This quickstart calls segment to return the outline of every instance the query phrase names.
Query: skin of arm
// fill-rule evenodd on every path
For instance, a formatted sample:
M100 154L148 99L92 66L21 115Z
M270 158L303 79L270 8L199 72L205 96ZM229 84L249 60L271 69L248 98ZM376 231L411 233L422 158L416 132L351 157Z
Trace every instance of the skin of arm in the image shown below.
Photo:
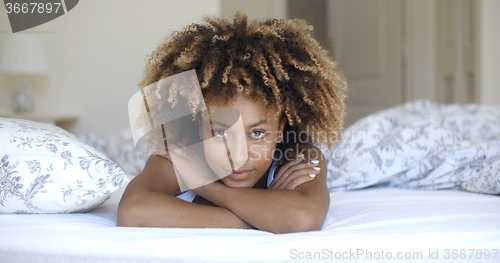
M161 157L153 154L148 160L143 171L132 180L128 185L119 204L117 226L142 227L168 227L191 228L248 228L253 229L253 226L243 221L228 209L221 207L202 205L185 201L174 196L179 190L179 186L173 168L172 162L168 160L168 156Z
M274 233L287 233L320 230L324 221L329 205L329 194L326 185L326 163L324 156L320 154L321 158L316 166L321 169L314 179L296 186L292 186L294 190L282 189L230 188L221 183L215 182L192 190L193 192L218 206L209 206L187 202L174 196L178 192L179 188L173 167L168 155L161 156L152 155L147 162L144 170L130 182L119 203L117 226L148 227L210 228L244 228L251 229L255 228ZM287 183L293 185L297 180L292 180Z
M324 222L329 206L330 198L326 183L327 168L325 159L323 155L319 154L321 157L317 166L321 169L314 179L296 186L294 190L286 189L265 189L243 188L230 188L221 183L215 182L192 190L196 193L220 207L227 208L240 218L259 229L275 233L284 233L320 230ZM292 180L288 183L293 184L295 180ZM310 160L306 155L305 160Z

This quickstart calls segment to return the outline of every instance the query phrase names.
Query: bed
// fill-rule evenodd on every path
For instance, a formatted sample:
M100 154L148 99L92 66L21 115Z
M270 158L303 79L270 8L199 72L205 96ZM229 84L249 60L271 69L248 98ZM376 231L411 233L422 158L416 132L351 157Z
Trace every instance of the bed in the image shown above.
M267 262L327 259L343 262L352 262L358 258L376 262L394 259L409 262L500 262L500 197L496 191L500 188L497 153L500 124L500 109L473 105L458 105L446 106L423 101L410 103L375 114L361 120L346 130L346 137L337 148L329 153L329 167L330 208L321 231L286 234L274 234L257 230L233 229L193 229L116 227L117 206L128 181L137 174L146 157L133 151L133 146L122 141L130 139L126 132L105 138L83 136L78 139L111 157L126 172L126 179L119 182L109 195L100 197L93 204L89 203L85 212L55 213L10 213L0 215L0 262L187 262L256 261ZM378 131L376 136L361 141L352 136L354 131ZM346 161L350 153L357 153L359 158ZM433 140L432 147L423 147L424 140ZM408 130L417 130L429 136L418 136ZM457 145L468 146L475 145L480 147L463 147L458 150ZM426 133L426 127L434 129L432 133ZM441 138L441 144L435 142L434 138ZM427 113L435 111L434 119ZM115 174L116 170L102 169Z
M495 196L448 190L437 191L378 188L331 193L330 209L322 230L314 232L277 235L257 230L132 228L116 227L117 206L124 188L120 188L102 205L86 213L56 214L1 215L0 262L148 262L247 261L253 260L273 262L312 258L318 259L327 258L349 261L365 258L360 253L372 252L374 257L388 256L388 252L393 257L401 256L417 260L429 258L429 252L438 252L439 259L445 259L446 249L450 249L450 260L454 249L458 250L466 249L467 259L459 262L468 262L472 248L481 251L483 262L499 262L500 252L493 258L500 246L500 198ZM490 255L489 261L483 259L488 248Z

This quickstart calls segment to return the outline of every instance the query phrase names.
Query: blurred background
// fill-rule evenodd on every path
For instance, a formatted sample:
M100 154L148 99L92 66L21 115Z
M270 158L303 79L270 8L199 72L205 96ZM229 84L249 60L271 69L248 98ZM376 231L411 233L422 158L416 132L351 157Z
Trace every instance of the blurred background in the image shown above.
M26 81L35 99L34 112L22 114L24 118L58 123L76 134L109 134L121 131L128 126L127 100L137 91L146 56L150 54L161 39L191 23L200 22L203 15L213 15L231 19L238 10L246 12L250 19L283 18L303 18L313 24L315 37L332 55L347 78L349 88L347 125L368 114L412 100L425 99L442 103L474 103L500 105L500 0L271 0L187 0L183 1L169 0L86 0L80 2L71 11L56 19L16 34L34 34L40 37L46 60L40 74L26 76ZM8 73L8 62L0 72L0 116L19 116L12 112L12 100L21 80L20 74ZM0 62L5 53L7 39L12 33L6 11L4 5L0 9Z

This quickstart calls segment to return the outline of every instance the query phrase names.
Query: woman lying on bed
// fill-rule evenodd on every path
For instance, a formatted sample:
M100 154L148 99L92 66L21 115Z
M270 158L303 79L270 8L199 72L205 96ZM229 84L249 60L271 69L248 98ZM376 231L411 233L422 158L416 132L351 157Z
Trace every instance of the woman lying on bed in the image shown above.
M283 233L320 230L325 219L329 206L329 195L326 183L327 170L324 156L315 145L334 146L343 125L345 82L327 52L322 49L311 35L312 27L302 20L272 20L247 24L247 16L238 12L232 24L225 20L213 18L204 18L207 23L190 25L182 32L176 32L153 52L144 72L144 79L138 84L143 88L160 80L194 68L201 85L202 95L211 115L209 123L198 120L198 133L203 142L205 158L183 162L183 156L176 156L176 162L171 148L162 154L152 154L143 171L130 182L120 202L118 212L118 226L199 228L241 228L258 229L275 233ZM183 192L179 178L186 179L186 174L198 172L216 174L218 180L195 187ZM217 115L215 109L228 109L237 114L240 129L216 119L224 114ZM217 145L225 145L228 154L217 154Z

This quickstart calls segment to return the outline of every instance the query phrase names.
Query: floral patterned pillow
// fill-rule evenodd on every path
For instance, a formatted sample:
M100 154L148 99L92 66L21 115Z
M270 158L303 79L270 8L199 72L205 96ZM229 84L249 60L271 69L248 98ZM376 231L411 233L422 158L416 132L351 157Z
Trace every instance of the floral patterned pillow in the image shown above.
M360 189L373 186L382 186L424 190L457 189L486 194L500 194L500 108L495 106L471 104L440 104L428 101L413 101L372 114L359 120L343 132L343 141L335 146L330 153L328 163L328 187L331 192Z
M112 193L129 182L128 177L117 164L93 148L81 142L72 134L56 126L19 119L0 118L0 213L60 213L85 212L94 208L106 201Z

